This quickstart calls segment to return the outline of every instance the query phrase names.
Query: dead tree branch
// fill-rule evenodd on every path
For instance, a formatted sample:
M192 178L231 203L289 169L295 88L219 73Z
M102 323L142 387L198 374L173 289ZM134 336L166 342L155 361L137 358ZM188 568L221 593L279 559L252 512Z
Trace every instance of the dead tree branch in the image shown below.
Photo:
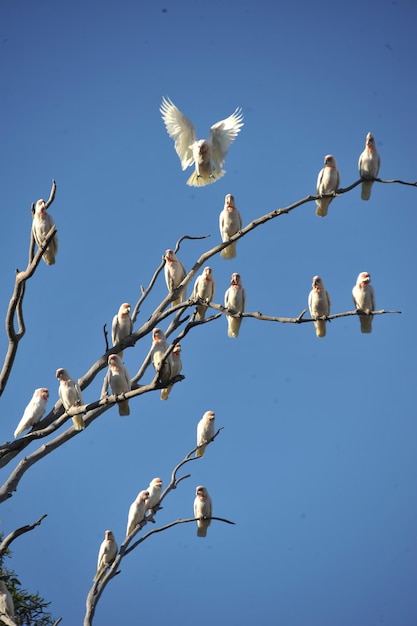
M25 533L30 531L41 524L43 520L47 517L47 514L42 515L37 521L30 525L26 525L15 530L10 533L3 540L0 545L0 561L8 549L10 544L18 537Z

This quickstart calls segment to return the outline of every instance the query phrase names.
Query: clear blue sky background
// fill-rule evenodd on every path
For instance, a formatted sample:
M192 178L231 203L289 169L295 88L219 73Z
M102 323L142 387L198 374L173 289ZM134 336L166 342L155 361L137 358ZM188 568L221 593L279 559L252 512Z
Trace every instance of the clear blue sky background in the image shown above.
M215 514L236 521L235 527L213 522L205 540L197 538L194 525L179 526L153 537L123 561L121 574L107 586L94 618L97 625L153 623L306 626L413 626L417 623L416 456L415 346L416 188L375 183L369 203L361 201L359 188L333 201L326 219L317 219L312 202L257 229L239 242L235 261L210 260L217 284L216 302L221 303L232 272L240 272L247 292L247 310L295 318L306 306L312 275L321 274L332 299L332 313L352 310L351 290L360 271L371 272L378 308L402 310L402 315L377 316L370 336L361 335L355 316L329 323L326 339L318 340L310 323L299 326L244 320L238 340L228 339L224 318L191 333L183 343L183 381L165 403L156 392L131 402L131 417L122 419L113 407L77 437L27 471L13 497L0 507L1 529L5 534L48 513L41 527L13 542L13 563L24 586L51 600L51 612L69 626L81 624L104 530L113 529L119 544L124 537L128 508L138 492L159 475L167 485L173 468L195 445L195 425L206 410L213 409L222 432L203 458L185 468L193 475L168 497L156 519L159 525L192 514L195 486L204 483L213 497ZM5 314L14 283L15 268L25 268L31 223L30 202L47 197L54 177L58 192L51 210L59 229L59 251L56 266L41 265L27 287L25 302L26 336L21 343L11 379L1 399L1 440L9 440L36 386L50 388L49 409L57 399L56 367L66 367L76 379L104 352L103 323L109 325L121 302L136 303L165 252L181 235L212 235L207 241L184 242L179 255L188 269L203 251L219 242L218 219L226 193L233 193L245 223L315 192L316 179L326 153L336 155L343 187L358 179L357 164L368 130L374 134L382 161L381 178L417 181L416 1L412 0L293 2L97 1L3 0L0 10L2 235L0 254L1 312ZM242 107L246 122L226 159L227 176L205 189L191 189L158 112L164 94L192 119L203 138L212 124ZM136 324L138 329L167 292L161 275ZM137 371L151 344L148 338L124 354L131 375ZM87 403L99 397L104 371L83 394ZM0 337L2 355L7 348L4 331Z

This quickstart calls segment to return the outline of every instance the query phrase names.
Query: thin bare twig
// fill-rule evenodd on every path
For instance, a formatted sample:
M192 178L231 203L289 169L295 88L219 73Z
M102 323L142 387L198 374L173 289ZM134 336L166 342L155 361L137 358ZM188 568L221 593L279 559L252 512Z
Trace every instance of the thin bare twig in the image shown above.
M37 521L30 525L26 525L15 530L10 533L3 540L0 545L0 561L8 549L9 545L18 537L25 533L30 531L41 524L43 520L47 517L47 514L42 515Z

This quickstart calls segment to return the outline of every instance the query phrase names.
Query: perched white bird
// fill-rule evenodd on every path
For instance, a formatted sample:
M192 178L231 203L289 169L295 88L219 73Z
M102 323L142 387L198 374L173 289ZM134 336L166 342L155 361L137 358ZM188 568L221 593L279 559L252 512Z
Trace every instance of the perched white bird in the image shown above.
M373 317L370 313L375 310L375 296L373 287L370 283L371 277L368 272L361 272L358 276L355 286L353 287L352 294L356 310L364 312L367 315L361 315L359 316L361 328L361 332L368 334L372 332L372 321Z
M373 135L369 132L366 137L365 149L360 155L358 164L359 174L361 178L365 177L377 177L380 166L380 157L375 145L375 141ZM370 198L373 181L364 181L362 184L361 196L362 200L367 200Z
M14 620L14 604L12 596L6 585L3 580L0 580L0 622L8 626L16 626L16 622Z
M215 293L215 284L211 267L205 267L201 275L198 276L195 282L192 295L192 300L197 301L199 298L207 302L212 301ZM197 313L196 315L197 319L204 319L207 307L205 304L197 304Z
M131 390L131 385L129 373L123 363L121 358L115 354L111 354L108 358L108 370L103 385L104 394L107 393L109 385L115 396L126 393ZM118 402L119 416L126 416L130 415L129 401L127 399L122 401Z
M234 272L231 277L231 282L229 288L226 290L224 300L224 307L233 313L243 313L246 305L246 293L244 288L242 287L240 274ZM234 317L230 315L226 315L228 327L228 336L232 338L238 337L240 328L242 321L242 317Z
M212 411L206 411L197 426L197 446L199 446L196 451L196 457L200 457L204 456L205 449L207 445L211 440L214 436L214 431L215 413Z
M150 493L146 490L141 490L129 509L126 536L133 532L137 525L141 523L145 517L146 509L146 500Z
M149 485L147 489L148 495L145 502L145 506L146 510L150 510L154 508L159 502L161 496L162 488L162 479L158 477L152 480Z
M42 246L49 231L55 225L55 221L47 211L45 200L41 199L36 202L34 214L33 213L32 230L33 236L38 247ZM55 259L58 249L58 239L56 233L43 254L43 258L46 264L50 265L55 264Z
M168 349L168 345L165 334L160 328L154 328L152 334L151 359L156 372L160 369L163 356ZM171 378L172 358L172 352L166 359L159 373L159 378L162 383L166 382Z
M23 415L14 433L15 438L24 431L28 429L32 426L38 423L45 412L46 408L46 404L49 396L49 392L47 388L39 388L34 391L32 398L26 407Z
M115 559L117 554L118 548L115 538L111 530L106 530L104 539L100 546L99 550L97 566L97 571L93 581L97 581L111 565Z
M316 317L328 316L330 312L331 303L329 294L325 288L323 281L319 276L314 276L312 280L312 288L309 294L308 303L311 317L315 319L314 324L316 331L316 336L320 338L326 336L326 320L317 320Z
M337 166L336 159L331 155L326 155L324 158L324 166L319 173L317 181L317 188L316 195L321 196L321 195L335 192L340 187L340 175ZM320 198L316 200L317 207L316 210L316 215L322 217L327 215L328 208L334 197L329 197L327 198Z
M56 372L56 377L59 381L59 396L66 411L67 411L72 407L84 405L79 384L72 378L67 370L63 368L59 368ZM78 431L83 430L85 426L82 414L78 414L71 417L73 419L74 429Z
M180 260L177 257L175 253L172 249L167 249L165 255L165 261L164 272L166 284L169 292L171 292L178 287L186 275L186 271L184 266ZM176 299L172 301L172 307L182 302L186 299L186 285L179 292Z
M120 307L118 313L114 317L112 323L112 343L114 347L117 344L132 333L133 327L133 323L130 314L131 306L127 303L123 303ZM123 351L118 352L118 356L123 357Z
M226 173L222 168L229 148L243 125L243 116L239 107L233 114L211 126L208 139L198 141L194 125L186 116L182 114L169 98L163 98L160 109L168 134L175 141L175 149L180 159L183 170L195 163L195 170L186 183L191 186L203 186L214 182L220 178Z
M224 207L219 216L219 225L222 241L222 242L226 242L242 228L242 219L238 210L235 206L235 200L233 194L227 194L225 197ZM232 259L236 257L236 250L237 242L235 241L221 251L220 256L225 259Z
M182 369L181 352L181 346L178 342L174 347L174 348L171 354L171 364L170 377L171 379L180 374ZM172 384L167 387L161 390L161 394L160 396L161 400L167 400L172 389L173 385Z
M207 529L211 522L211 519L201 519L204 518L211 518L212 514L212 502L209 494L207 490L204 486L198 486L196 489L196 496L194 502L194 516L197 520L197 537L206 537Z

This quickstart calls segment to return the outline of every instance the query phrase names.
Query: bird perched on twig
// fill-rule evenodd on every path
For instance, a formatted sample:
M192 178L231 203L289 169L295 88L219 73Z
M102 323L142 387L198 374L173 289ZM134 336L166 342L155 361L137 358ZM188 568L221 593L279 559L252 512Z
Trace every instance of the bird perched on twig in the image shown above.
M172 249L167 249L164 257L165 259L164 274L167 287L170 293L176 289L182 281L186 275L186 271L184 266L180 260L177 257L175 253ZM184 301L186 297L186 285L178 293L176 299L172 301L171 305L172 307Z
M84 405L79 384L72 378L67 370L63 368L59 368L56 372L56 377L59 381L59 396L66 411L67 411L72 407ZM75 430L79 431L85 428L84 420L82 414L73 415L72 418Z
M55 225L55 221L47 211L45 200L41 199L36 202L36 203L33 215L32 228L33 236L38 247L41 247L44 243L46 236L50 230ZM58 249L58 239L56 233L43 254L43 258L46 264L50 265L55 264L55 259Z
M330 315L330 308L331 304L330 297L325 287L322 279L318 276L314 276L312 280L312 288L309 294L308 303L311 317L315 319L314 324L316 331L316 336L320 338L325 337L326 333L326 320L317 320L316 318Z
M118 549L118 547L113 534L112 530L106 530L104 539L100 546L99 550L97 566L97 571L93 581L99 580L99 579L106 570L112 564L116 557Z
M103 388L102 395L106 395L110 385L112 392L115 396L126 393L131 390L130 375L123 363L122 359L117 354L111 354L108 358L108 370L103 383ZM126 416L130 415L129 399L118 402L119 416Z
M112 343L114 347L117 344L132 333L133 327L133 323L130 314L131 306L127 303L123 303L120 307L118 313L113 317L112 326ZM118 353L119 358L123 356L123 350Z
M46 408L46 404L49 396L49 392L47 388L39 388L34 391L32 398L26 407L23 415L14 433L15 438L25 430L38 423L45 412Z
M245 290L242 286L240 274L234 272L231 277L231 282L229 288L225 291L224 305L230 312L236 314L244 312L246 304L246 294ZM238 337L240 328L242 321L242 317L234 317L231 315L226 315L228 327L228 336L232 338Z
M165 334L160 328L154 328L152 332L152 338L153 340L150 353L153 365L156 372L159 371L159 379L162 383L166 383L171 377L172 358L171 357L172 353L166 358L162 367L161 364L163 360L163 356L168 349L168 345Z
M369 132L366 137L365 149L364 149L359 158L358 164L359 174L361 178L366 177L377 177L380 166L380 157L375 145L375 140L371 132ZM367 200L370 198L373 181L362 181L361 198L363 200Z
M200 457L204 456L205 449L207 445L212 439L214 436L214 429L215 413L212 411L206 411L201 419L198 423L197 428L197 444L196 457Z
M15 618L14 613L14 604L12 596L6 585L3 580L0 580L0 622L8 626L16 626Z
M181 346L178 342L174 347L174 348L171 354L171 361L170 378L172 379L176 376L180 374L182 369L181 352ZM174 385L172 384L167 387L161 390L160 399L163 400L167 400L172 389Z
M209 494L207 490L204 486L198 486L196 489L196 496L194 502L194 516L197 521L197 537L206 537L207 529L211 522L211 519L203 519L206 518L211 518L212 514L212 502Z
M183 170L195 163L195 170L187 181L188 186L204 186L214 182L220 178L226 173L222 168L229 148L243 125L243 116L239 107L227 118L218 122L211 126L208 139L197 140L196 130L191 120L181 113L169 98L163 98L160 109L168 134L174 141L175 149L180 159Z
M375 310L375 295L373 286L370 284L371 278L370 274L367 272L361 272L358 276L355 286L353 287L352 294L356 310L361 311L367 315L359 315L361 329L361 333L368 334L372 332L372 323L373 317L370 313Z
M215 292L215 284L211 267L206 266L203 270L202 274L198 276L195 282L192 295L192 298L195 302L199 299L209 302L213 299ZM206 304L197 304L197 313L196 315L197 319L204 319L207 308Z
M318 174L316 195L321 196L324 194L334 193L340 187L340 174L337 168L337 165L335 157L331 155L326 155L324 158L324 166ZM334 197L328 197L326 198L318 198L316 201L317 206L316 211L316 215L322 217L327 215L329 205L332 201Z
M146 509L146 500L150 493L146 490L141 490L134 501L129 508L127 528L126 532L126 536L133 532L137 525L141 523L145 517Z
M219 216L219 225L222 241L226 242L242 228L242 219L240 214L235 205L235 200L233 194L227 194L225 197L224 207ZM235 241L221 251L220 256L225 259L232 259L236 257L236 250L237 242Z

